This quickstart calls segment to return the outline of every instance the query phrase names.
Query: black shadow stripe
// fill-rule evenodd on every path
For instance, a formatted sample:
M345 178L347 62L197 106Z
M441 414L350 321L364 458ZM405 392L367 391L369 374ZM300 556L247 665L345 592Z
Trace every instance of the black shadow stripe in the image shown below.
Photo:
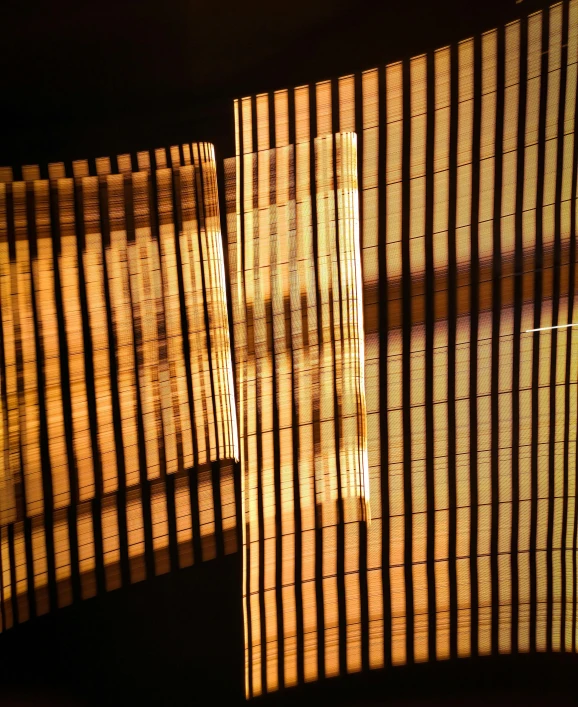
M491 647L492 655L497 656L499 651L499 627L500 611L498 555L499 547L499 462L500 428L499 401L500 347L501 295L502 279L501 234L503 163L503 149L505 89L505 43L504 28L499 28L497 32L496 107L494 177L493 214L492 311L491 394L491 553L490 557L491 573L491 601L492 605L491 628Z
M10 566L10 574L11 599L13 622L17 625L20 621L18 599L17 593L16 576L14 538L14 523L10 523L8 526L8 550Z
M184 291L182 269L182 257L179 246L176 251L179 286L182 338L190 419L193 454L193 468L189 470L189 486L191 505L194 558L196 562L201 558L201 546L199 513L197 489L198 445L196 436L195 413L192 382L190 341L186 305L184 297ZM182 222L181 191L180 173L177 166L172 171L173 211L175 218L175 229L176 243L179 244L179 235L183 227ZM172 567L178 567L174 563L178 556L176 524L169 522L169 543ZM172 509L174 506L174 489L175 483L171 475L167 475L167 501ZM151 202L151 230L158 243L158 223L155 211ZM182 439L178 449L179 471L183 464ZM154 172L151 176L151 183L154 179ZM164 321L160 328L164 330Z
M84 350L85 379L87 394L87 401L93 459L95 486L95 495L102 495L102 459L99 451L97 434L98 424L96 413L96 399L94 381L93 346L90 331L83 255L86 247L86 233L84 217L84 196L82 184L82 179L74 179L74 216L77 238L78 275L79 279L79 294L81 310Z
M425 407L426 429L426 495L427 517L427 556L428 612L428 656L430 661L435 660L437 649L435 554L436 513L435 508L434 459L434 326L435 317L434 304L435 280L433 255L434 181L435 117L435 56L430 51L427 55L426 96L427 119L425 176L426 184L425 225L425 257L426 261L425 286Z
M345 537L344 506L341 473L340 454L342 433L341 428L341 412L338 398L337 383L337 362L335 337L334 308L330 305L330 316L332 336L332 351L334 364L333 371L335 450L335 456L338 496L337 545L337 556L336 560L339 634L339 668L341 676L347 673L347 629L345 595ZM332 157L335 228L337 259L337 282L332 285L338 289L340 339L343 347L344 338L341 306L343 294L341 290L341 271L339 255L340 243L340 236L338 210L338 196L336 148L337 148L335 134L332 134ZM332 84L333 89L337 87Z
M118 385L118 367L116 357L116 338L112 315L106 250L110 247L110 227L108 186L106 177L99 177L99 198L100 228L102 239L103 282L107 317L112 407L117 462L118 488L126 487L125 462ZM105 575L103 549L102 524L102 499L97 495L92 502L92 512L96 567L95 567L97 590L99 594L105 591Z
M221 218L221 229L223 245L225 278L229 335L229 342L231 357L233 384L235 393L235 406L231 413L236 419L238 431L240 428L237 405L237 387L239 383L237 375L237 365L235 343L235 335L233 323L233 303L232 299L229 254L229 242L227 226L228 205L227 200L227 190L229 179L226 175L224 165L225 160L217 159L216 163L218 184L224 185L218 192L219 198L219 207ZM245 517L242 511L242 499L240 478L241 470L241 463L233 461L233 477L235 504L236 526L236 546L239 553L243 553L242 526ZM236 180L236 166L232 174L230 178ZM236 215L236 202L234 201L232 207ZM192 391L189 389L189 399L192 400ZM194 426L194 417L191 411L191 421ZM195 446L195 436L193 428L193 443ZM194 445L194 459L196 460L196 449ZM241 238L238 232L235 237ZM240 438L238 441L240 454Z
M450 125L448 202L449 206L448 221L448 386L448 481L449 503L449 542L448 546L450 610L450 657L455 660L458 655L457 647L458 621L457 590L457 511L456 460L456 343L457 321L457 272L456 249L456 207L457 185L457 158L459 79L458 46L454 44L451 48L450 65Z
M568 321L574 321L574 302L576 282L575 278L576 274L576 206L578 175L578 141L574 137L573 166L571 190L570 245L570 254L568 296L569 306ZM576 562L578 531L578 515L576 511L578 504L578 485L575 490L574 501L574 518L572 544L572 639L572 652L576 653L576 641L577 585L577 566ZM578 134L578 93L577 91L575 102L574 136ZM568 335L567 362L571 360L570 354L571 334ZM578 444L576 444L576 451L575 468L578 468Z
M364 519L359 525L359 573L360 595L361 639L361 651L362 671L366 673L369 669L369 621L367 559L367 523ZM360 250L363 254L364 234L364 154L363 103L363 95L362 76L359 72L354 75L355 127L357 138L357 167L358 189L359 229ZM361 265L363 271L363 255ZM359 306L363 306L360 301Z
M21 464L22 478L16 489L20 489L20 498L15 498L17 519L23 518L23 525L25 548L25 559L27 575L27 595L30 618L36 617L36 605L34 587L34 576L32 542L32 532L31 518L27 517L27 509L26 486L24 475L24 468ZM30 258L32 265L32 241L36 239L36 227L34 215L34 204L29 200L30 185L26 185L26 208L27 228ZM1 317L0 318L0 349L3 349L3 344ZM0 365L3 369L3 350L0 353ZM32 271L30 277L32 283Z
M215 374L213 367L211 350L212 346L210 331L210 322L206 295L207 289L205 278L204 263L207 262L206 253L203 248L201 231L206 231L205 216L205 185L201 160L195 167L198 226L197 231L199 252L204 266L200 268L202 287L204 295L203 302L206 337L210 376L210 383L212 400L217 454L221 453L224 440L220 440L217 419L217 401L215 393ZM212 462L211 467L211 478L216 535L217 557L222 557L224 553L221 500L220 493L220 467L218 462ZM183 292L182 274L180 267L180 252L177 239L178 264L179 268L179 283L180 291ZM201 149L199 145L199 153Z
M261 681L263 693L267 692L267 670L266 651L267 647L266 632L266 618L264 600L264 575L265 569L264 552L265 548L264 539L263 477L262 421L261 414L262 383L258 374L258 362L256 361L257 374L256 379L257 418L256 423L257 461L258 486L257 490L258 504L258 511L259 555L258 559L259 587L258 591L260 618ZM258 186L259 182L258 165L256 99L254 95L251 99L253 161L253 202L252 207L255 213L258 209ZM258 234L259 222L255 219L252 234L248 234L248 238L255 238L255 228Z
M172 205L175 245L175 255L176 259L180 309L183 355L187 380L187 393L189 393L190 355L188 332L188 325L184 292L182 268L182 257L180 247L180 235L183 229L183 225L181 201L181 186L179 165L172 164L171 169L171 183ZM184 465L182 431L180 424L177 433L177 449L178 471L183 471ZM193 401L189 396L189 414L193 413ZM166 457L165 462L161 467L161 475L166 476ZM191 435L194 436L194 417L191 417ZM170 160L170 150L166 150ZM176 536L172 539L176 544Z
M330 305L330 313L332 336L332 350L334 365L333 371L335 450L336 470L338 493L337 550L337 589L339 633L339 673L344 676L347 672L347 629L345 595L345 539L344 508L340 462L341 436L341 418L337 387L337 367L334 318L335 314L334 308ZM339 96L337 79L333 77L331 81L332 131L332 161L335 227L337 259L337 282L333 285L338 291L340 337L343 346L343 322L341 314L341 304L342 300L339 252L339 240L340 236L339 227L337 168L336 151L337 147L335 135L339 130Z
M291 346L292 404L293 477L294 518L295 528L295 592L296 614L297 654L297 674L298 684L304 684L304 631L302 585L302 522L299 475L299 435L298 396L296 372L297 367L295 351ZM295 158L295 144L291 142L290 170L290 190L289 197L292 208L291 216L292 220L291 227L294 232L296 231L296 214L295 201L296 197ZM295 129L294 92L290 89L289 98L290 131L294 138ZM293 339L293 333L291 329L291 342Z
M477 402L478 382L478 345L480 298L479 247L479 210L480 164L481 110L482 76L481 40L478 34L474 39L474 101L472 139L472 178L470 246L471 251L470 310L470 366L469 379L470 425L469 429L470 445L470 545L469 549L471 604L471 655L477 657L479 649L479 606L478 583L478 418Z
M102 469L102 459L98 444L98 422L96 412L96 402L92 339L90 331L83 255L86 248L86 230L84 214L84 193L82 179L74 179L74 214L77 237L79 292L83 330L85 377L93 461L95 492L95 497L100 498L103 494ZM128 547L126 529L126 523L123 525L119 516L119 539L121 578L124 587L130 582L128 559ZM119 496L123 493L119 487Z
M523 287L523 212L525 151L527 68L527 21L524 17L520 22L519 59L519 78L516 187L515 223L514 303L513 355L512 368L512 507L511 566L512 597L511 636L512 654L517 654L519 641L519 570L518 565L520 509L519 470L520 452L519 447L520 437L520 345Z
M55 566L53 525L53 490L48 438L44 352L37 307L37 295L35 291L35 279L31 276L33 295L31 299L33 313L35 333L35 343L37 358L37 382L38 396L40 445L44 507L43 519L45 531L46 555L50 609L57 609L57 596ZM37 242L35 198L33 187L29 185L26 193L30 247L30 260L37 259ZM12 198L12 190L7 188L6 197L6 207L9 243L11 250L15 244ZM11 259L15 259L15 254L10 251Z
M318 253L318 230L316 192L315 155L315 139L317 135L316 96L316 84L309 84L310 133L309 137L310 159L310 180L311 214L313 248L316 296L318 332L317 336L318 346L320 351L322 337L322 326L320 306L320 283ZM325 677L325 632L323 590L323 529L320 514L316 508L315 521L315 580L317 619L318 661L318 676L320 680ZM319 450L320 439L319 410L314 401L313 413L314 447ZM315 484L315 502L317 506L318 491ZM316 472L313 478L316 482Z
M387 225L387 200L386 177L387 143L387 95L385 66L378 69L379 130L378 191L378 248L379 270L379 380L380 440L380 464L382 535L381 567L383 594L383 636L384 664L385 668L391 667L391 617L390 552L389 508L388 407L387 363L388 349L388 300L386 239Z
M5 632L8 628L6 624L7 616L5 605L4 589L3 582L4 572L2 554L0 545L0 579L0 600L0 614L2 622L1 629L1 633ZM1 533L0 535L0 542L1 544Z
M141 490L145 545L145 563L147 570L147 579L155 576L154 554L152 526L151 487L147 477L147 468L146 450L143 421L141 393L138 374L139 368L138 342L141 335L139 328L135 324L134 316L131 316L133 340L133 356L136 384L137 427L139 464L139 474ZM135 242L134 207L132 175L128 174L123 177L124 191L124 215L127 238L127 243ZM121 519L124 515L123 523L126 523L126 500L121 506L120 497L117 501L117 512L120 526ZM130 273L127 273L129 281L129 295L131 310L131 314L134 312L133 303L135 296L132 291Z
M411 309L412 303L411 294L410 225L410 200L411 196L410 165L411 130L411 80L409 60L403 60L403 82L402 99L403 103L402 138L402 300L402 379L403 457L404 513L404 559L406 626L406 659L408 664L414 664L414 618L412 524L413 520L412 485L411 392Z
M61 242L60 207L58 189L58 180L51 180L49 201L50 205L50 221L53 252L55 303L58 323L60 352L60 367L62 398L70 490L70 504L67 510L69 537L71 572L71 581L73 600L77 602L81 597L78 558L77 516L78 494L78 475L73 444L73 431L68 348L63 306L59 261L61 249Z
M240 232L236 235L241 241L243 283L245 275L245 230L244 207L244 182L245 178L244 161L243 107L241 98L238 102L239 114L239 172L238 177L240 181L239 186ZM247 630L246 641L248 656L248 696L253 697L253 627L251 617L250 571L246 571L246 580L244 590L246 598L245 608L247 617L246 622ZM242 550L245 554L245 566L248 570L251 566L251 540L250 525L247 521L245 546ZM248 467L248 452L247 445L245 445L245 467ZM239 470L244 473L242 463ZM241 480L237 483L242 488ZM245 298L245 292L243 287L243 298ZM241 521L245 523L244 516ZM241 497L242 491L238 493Z
M536 206L536 232L534 298L534 328L540 328L542 300L543 229L542 216L542 209L544 186L545 144L546 110L548 86L548 58L549 14L545 10L542 14L542 56L541 71L537 185ZM537 591L537 531L538 509L538 443L539 421L538 411L539 395L539 371L540 333L536 331L533 335L532 404L531 486L531 522L530 557L530 651L536 651Z
M555 212L555 223L553 305L553 325L558 324L559 304L561 292L561 212L564 142L564 122L566 99L567 62L568 46L568 3L564 2L562 9L562 38L557 133ZM552 650L553 634L554 585L555 581L553 563L554 539L555 483L556 409L556 370L558 331L552 330L550 385L550 427L549 450L549 512L547 565L548 569L548 592L550 600L548 604L548 648ZM568 503L566 464L567 454L564 455L564 469L562 511L562 543L560 549L560 575L561 595L560 607L561 615L560 644L553 649L565 650L565 603L566 581L565 532L567 523ZM570 338L572 329L566 329L566 335ZM566 375L565 382L565 389L569 386L569 381ZM566 448L566 433L564 433L564 448ZM568 413L565 406L565 420Z
M268 336L267 349L271 351L272 361L272 382L273 444L275 512L275 583L278 659L278 677L279 685L283 686L285 682L284 659L284 624L282 591L283 587L282 577L283 557L282 530L281 473L278 387L279 385L277 366L273 317L272 297L265 304L267 315L267 330ZM269 94L269 105L270 175L269 210L270 228L270 234L277 233L276 176L277 164L275 148L275 121L273 101L273 94ZM269 272L273 272L272 262Z

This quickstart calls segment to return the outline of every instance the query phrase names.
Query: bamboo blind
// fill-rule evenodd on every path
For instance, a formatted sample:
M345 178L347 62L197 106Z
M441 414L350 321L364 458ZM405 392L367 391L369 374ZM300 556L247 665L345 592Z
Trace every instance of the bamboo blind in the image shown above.
M3 626L78 598L167 571L173 563L182 566L236 549L233 463L238 457L235 406L214 148L202 142L143 154L97 159L92 173L86 161L75 162L70 176L61 164L49 165L47 179L41 179L38 167L23 167L21 181L12 181L6 169L0 187L0 443L0 526Z
M239 390L241 457L247 468L244 493L246 695L251 696L327 676L416 662L479 655L533 651L576 651L577 587L576 443L578 392L578 328L576 290L578 1L569 0L487 33L421 56L359 74L235 100L236 158L227 164L227 208L236 355L240 382L253 382ZM263 279L246 277L253 267L248 251L253 234L270 222L270 175L295 171L295 261L305 268L300 249L322 253L325 212L316 197L317 180L330 179L330 167L320 176L320 144L330 142L332 133L357 132L368 469L371 522L326 524L313 510L318 480L313 459L319 447L301 418L303 387L290 382L315 369L301 363L300 317L292 312L317 306L307 291L291 302L291 352L261 361L250 346L251 318L245 299L256 298ZM259 426L264 395L275 401L272 375L278 376L277 409ZM289 416L282 407L283 388L292 393L299 415ZM273 451L278 435L281 473L274 474ZM273 247L258 240L261 259ZM277 224L286 221L277 205ZM276 291L271 273L271 300Z

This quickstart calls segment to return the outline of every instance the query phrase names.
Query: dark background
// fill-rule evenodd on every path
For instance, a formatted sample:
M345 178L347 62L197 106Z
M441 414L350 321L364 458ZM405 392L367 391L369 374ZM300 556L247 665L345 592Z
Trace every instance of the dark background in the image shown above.
M36 3L13 0L0 6L0 165L18 166L117 154L199 140L214 141L219 159L234 153L232 98L301 84L366 69L455 42L548 5L541 0L293 0L289 2L242 0L225 4L213 1L50 0ZM243 649L240 568L240 554L155 578L30 621L0 636L0 705L87 704L238 704L243 702ZM576 664L569 656L525 656L417 666L309 687L288 696L288 703L377 705L386 693L392 704L516 704L569 704L574 700ZM279 696L256 700L255 704L280 704Z
M0 146L0 166L18 166L118 154L206 139L215 143L220 158L234 153L232 97L289 87L365 69L433 49L489 29L548 4L539 0L244 0L221 2L217 0L98 0L94 3L75 0L4 0L0 5L0 120L3 124Z
M240 553L180 570L89 599L17 626L0 636L0 707L44 706L81 707L97 705L209 705L216 701L223 705L243 704L243 631L241 610Z

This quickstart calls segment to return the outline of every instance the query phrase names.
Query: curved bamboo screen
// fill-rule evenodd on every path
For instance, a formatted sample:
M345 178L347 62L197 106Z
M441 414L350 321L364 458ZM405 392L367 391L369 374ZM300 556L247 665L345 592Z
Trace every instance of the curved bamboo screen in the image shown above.
M0 529L3 617L5 626L70 600L167 570L172 563L190 564L194 558L215 556L215 536L230 550L235 546L235 508L232 462L238 457L236 422L214 148L204 143L172 148L168 165L166 150L117 157L114 173L109 158L98 159L93 175L84 161L73 163L73 176L66 176L63 164L50 164L48 179L40 179L38 167L23 167L23 181L0 183L0 383L2 390L0 416Z
M230 246L231 274L245 272L245 282L232 280L237 365L252 369L253 387L239 393L242 455L263 460L263 466L246 465L249 474L245 497L246 690L248 696L327 676L400 664L473 655L576 649L577 564L576 451L578 377L576 271L578 1L570 0L488 33L427 54L356 75L237 100L235 106L237 156L228 166L228 232L237 232ZM371 522L325 524L312 501L318 482L312 460L320 447L298 417L285 415L281 395L301 395L302 387L290 382L300 375L299 317L292 318L283 367L271 355L262 364L242 337L249 318L242 299L260 283L246 275L254 266L249 254L252 238L262 259L270 256L253 223L270 223L271 175L295 170L294 220L296 261L301 266L300 248L322 254L325 213L315 198L317 181L331 178L330 160L319 174L320 144L329 144L338 131L357 131L364 320L365 386ZM272 374L278 377L278 419L272 411L265 426L251 411L262 409L264 395L275 401ZM290 310L315 308L316 300L305 291ZM274 439L279 438L281 474L274 475ZM277 205L279 243L283 218ZM284 278L294 284L290 268Z

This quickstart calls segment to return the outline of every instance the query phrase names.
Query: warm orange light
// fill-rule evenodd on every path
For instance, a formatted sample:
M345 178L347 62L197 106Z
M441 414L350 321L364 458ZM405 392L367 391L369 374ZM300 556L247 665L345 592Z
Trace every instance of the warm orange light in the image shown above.
M236 157L228 166L228 223L242 449L247 523L245 569L246 692L249 697L284 685L357 670L365 659L369 668L476 654L576 649L574 502L577 414L576 265L572 183L578 52L578 1L572 0L453 46L361 74L274 93L235 101ZM357 131L367 447L367 477L371 522L359 535L326 523L326 508L313 514L314 494L335 498L335 460L323 453L334 443L335 427L329 425L335 360L321 350L332 334L330 282L338 264L330 255L332 213L318 186L335 178L329 147L335 130ZM285 316L291 347L286 370L291 371L296 413L286 434L299 458L297 475L278 478L259 455L273 453L277 427L262 423L273 400L282 401L281 383L271 386L272 365L252 337L270 329L263 276L274 282L268 261L283 221L278 192L285 173L294 174L295 204L290 223L296 238L290 282L300 287ZM275 540L280 527L268 522L278 482L295 517L282 525L283 542ZM275 594L279 562L283 579L282 598ZM286 341L276 330L273 314L273 341ZM289 617L280 634L279 614ZM314 250L320 264L310 265ZM265 558L264 578L258 565Z
M94 596L99 573L107 590L120 586L122 554L128 557L130 582L170 569L167 493L173 494L178 517L176 538L180 566L215 556L217 531L222 536L224 552L234 551L236 518L231 461L239 458L214 148L204 143L171 148L172 168L163 149L155 153L156 169L151 168L149 153L139 153L135 172L129 155L119 155L114 174L110 158L99 158L92 176L85 161L75 162L72 177L67 177L62 163L49 165L49 180L41 179L37 166L23 167L23 181L12 182L4 170L0 184L0 301L1 325L0 387L7 392L0 400L0 514L4 608L11 603L12 585L16 588L18 623L28 618L28 584L33 582L37 613L48 611L47 582L53 567L59 607L72 602L73 576L79 572L81 597ZM27 576L27 547L31 547L34 576ZM22 519L34 517L29 544ZM199 557L193 557L194 533L201 541ZM215 509L214 490L220 493L221 509ZM167 473L177 475L174 485L165 481ZM126 507L119 502L121 489L126 496ZM144 556L148 551L152 559L147 568ZM194 466L199 474L188 476Z

